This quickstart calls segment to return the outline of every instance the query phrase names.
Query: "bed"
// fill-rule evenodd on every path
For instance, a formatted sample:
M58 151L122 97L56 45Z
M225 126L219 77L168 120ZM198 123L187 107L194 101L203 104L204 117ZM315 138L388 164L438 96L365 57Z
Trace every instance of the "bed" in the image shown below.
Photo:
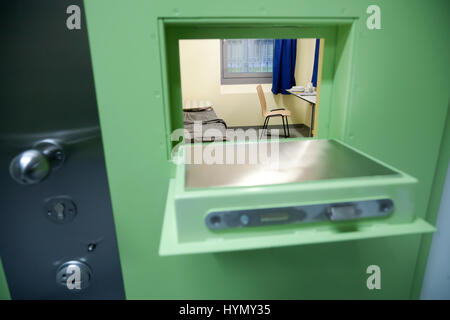
M185 142L189 143L200 142L226 141L226 134L227 126L224 120L217 117L217 115L212 107L208 107L206 108L192 108L183 110L184 114L184 129L186 130L185 135ZM194 135L194 123L196 122L201 123L202 133L199 132Z

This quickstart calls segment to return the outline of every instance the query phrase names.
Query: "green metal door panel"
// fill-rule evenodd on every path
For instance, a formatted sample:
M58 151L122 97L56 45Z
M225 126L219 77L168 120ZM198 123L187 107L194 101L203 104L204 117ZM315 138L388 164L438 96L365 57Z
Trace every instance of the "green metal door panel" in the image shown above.
M351 100L348 112L350 116L346 124L345 141L366 152L401 169L417 178L420 182L418 194L421 217L425 216L434 170L443 131L449 96L449 78L450 66L447 59L450 49L449 42L442 30L449 30L449 23L443 12L448 12L450 8L448 1L435 1L431 3L420 1L404 2L398 1L381 5L382 15L382 29L374 32L363 27L358 34L358 49L353 59L354 71ZM434 23L427 23L424 19L430 19ZM422 95L422 90L428 93Z
M352 20L351 26L336 28L336 39L342 37L352 41L336 43L336 67L333 86L330 96L339 100L336 109L321 110L319 116L319 131L329 130L330 137L341 138L347 143L417 178L419 216L425 217L448 104L448 66L449 42L444 36L449 27L446 17L449 2L393 1L381 3L382 30L366 29L366 10L372 1L260 1L253 3L232 1L220 2L202 1L135 1L85 0L85 7L108 174L126 292L129 299L156 298L327 298L408 299L415 281L414 273L422 237L418 235L411 235L224 253L215 253L162 257L158 253L169 179L174 176L174 169L168 160L168 135L173 124L167 85L177 85L176 75L165 70L163 19L227 19L230 26L239 22L252 23L252 18L288 21L284 19L317 21L322 24L340 19ZM380 266L382 273L382 290L368 290L366 268L374 264ZM427 85L427 99L416 94L421 85Z
M226 299L281 299L285 298L296 299L407 299L412 284L415 256L421 237L411 236L395 237L310 245L304 246L242 251L228 253L200 254L180 256L161 257L159 263L153 265L142 283L134 282L134 298L159 298ZM382 271L381 291L368 290L366 286L366 267L375 263L379 265ZM400 265L405 268L400 271Z

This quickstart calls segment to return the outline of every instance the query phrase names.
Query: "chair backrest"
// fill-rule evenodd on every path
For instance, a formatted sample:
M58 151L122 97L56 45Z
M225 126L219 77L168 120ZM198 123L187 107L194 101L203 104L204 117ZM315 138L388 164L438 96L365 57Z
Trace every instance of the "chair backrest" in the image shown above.
M256 87L258 95L260 101L263 117L267 110L267 107L265 98L263 90L261 85L260 84Z

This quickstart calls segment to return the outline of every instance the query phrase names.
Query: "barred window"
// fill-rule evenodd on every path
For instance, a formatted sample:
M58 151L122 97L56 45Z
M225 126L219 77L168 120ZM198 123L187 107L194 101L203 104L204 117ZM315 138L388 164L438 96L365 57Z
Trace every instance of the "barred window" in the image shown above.
M272 83L272 71L273 55L274 39L225 39L221 41L221 84L247 84L268 83Z

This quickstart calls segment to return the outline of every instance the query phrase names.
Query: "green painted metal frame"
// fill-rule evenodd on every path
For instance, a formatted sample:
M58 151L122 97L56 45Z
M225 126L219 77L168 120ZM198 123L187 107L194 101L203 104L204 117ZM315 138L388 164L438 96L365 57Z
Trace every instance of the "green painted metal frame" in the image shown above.
M331 96L336 92L348 92L348 81L339 79L335 82L335 61L337 54L337 38L338 30L348 30L340 36L350 36L352 27L355 19L351 18L341 19L329 19L322 21L315 19L252 18L242 19L209 18L205 19L182 19L160 18L159 23L159 38L163 39L161 48L162 66L168 76L164 75L164 100L169 107L170 112L165 115L170 117L166 122L167 132L171 132L175 129L183 127L182 121L181 96L179 54L178 42L182 39L218 39L242 37L247 38L325 38L322 80L321 85L320 110L316 116L320 118L318 130L318 138L325 138L329 136L331 102L333 98L340 99L345 99L346 95L334 94L338 97ZM336 76L350 79L350 65ZM344 58L348 59L351 48L347 48ZM228 27L231 22L234 28ZM170 140L168 146L173 146Z
M446 117L446 125L443 133L439 156L432 186L432 190L430 199L428 206L426 220L431 224L435 225L441 201L442 194L445 182L447 171L450 164L450 101ZM423 235L421 245L419 250L415 273L415 279L411 294L411 298L416 299L420 298L421 289L428 259L429 251L432 241L432 234L428 235Z
M321 22L337 19L353 19L352 28L338 27L337 36L355 40L357 46L338 41L335 75L344 75L351 67L351 77L340 83L345 91L332 91L333 98L341 101L329 116L333 121L326 123L322 109L318 123L330 126L330 135L406 172L418 179L418 217L433 220L439 197L435 193L429 202L431 191L440 193L438 179L434 179L438 157L449 148L448 141L441 148L448 102L448 55L450 43L445 33L450 27L446 14L449 1L424 2L400 0L381 3L382 15L382 30L368 30L365 25L367 7L373 3L368 0L316 1L260 1L258 6L244 2L230 6L231 1L215 3L200 0L163 2L151 1L85 0L85 7L105 154L126 293L130 299L174 298L317 299L399 299L418 298L429 244L418 235L335 242L223 253L160 257L158 249L169 180L175 173L175 167L168 162L169 130L177 117L171 113L165 93L174 75L165 70L164 55L165 36L159 37L163 19L189 19L193 21L227 19L229 28L240 22L252 23L255 19L307 19ZM368 290L365 285L367 277L364 269L371 264L380 265L382 272L382 290ZM433 82L426 97L415 94L418 78ZM394 92L389 81L396 78ZM423 39L423 45L418 47L418 39ZM428 105L431 112L423 112ZM424 23L425 19L434 23Z

